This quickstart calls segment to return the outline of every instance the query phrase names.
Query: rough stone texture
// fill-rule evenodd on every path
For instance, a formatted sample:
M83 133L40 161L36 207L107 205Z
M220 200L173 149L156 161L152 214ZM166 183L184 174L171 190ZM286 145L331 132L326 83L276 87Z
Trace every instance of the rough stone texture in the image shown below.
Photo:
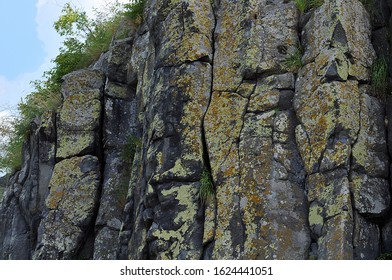
M296 119L291 109L292 103L280 99L287 97L287 90L294 90L294 74L285 74L279 65L287 56L298 42L293 28L297 23L296 18L297 12L293 4L277 1L266 5L251 3L247 4L222 1L217 13L218 18L216 32L214 67L214 80L212 97L205 121L206 140L216 192L217 210L216 230L214 239L213 258L223 259L301 259L306 258L310 240L304 209L300 210L305 203L303 188L304 175L301 161L293 138ZM267 72L282 71L279 75L268 75L264 78L257 78L261 73ZM271 22L281 30L278 36L272 35ZM243 50L236 53L227 52L228 48L233 48L233 45ZM241 26L240 37L233 29ZM283 214L279 211L282 207L289 210Z
M93 154L98 155L97 150L99 145L97 144L98 134L101 126L100 122L102 107L102 93L104 82L102 73L96 70L82 70L65 75L61 91L64 97L64 101L60 110L57 125L57 129L58 133L56 158L59 160L67 158L89 154Z
M40 119L36 119L31 125L32 130L29 141L25 142L23 153L23 165L21 169L10 177L0 207L0 259L30 259L33 253L37 242L38 228L41 218L42 212L46 211L45 200L49 192L48 186L54 165L55 135L55 115L49 111Z
M296 31L298 12L293 1L239 1L221 0L217 9L216 15L215 44L214 71L214 90L234 92L240 85L242 80L251 78L258 74L269 72L276 72L280 70L284 60L294 53L298 44L298 35Z
M384 58L391 70L391 1L375 0L372 7L357 0L330 0L304 13L299 13L294 1L280 0L200 0L146 0L144 20L139 27L124 19L114 36L111 46L90 68L76 71L65 76L61 91L63 104L57 113L48 113L33 122L31 135L24 148L24 162L21 169L9 178L0 208L0 259L342 259L376 259L380 254L392 252L392 223L390 174L392 150L392 98L379 95L370 74L375 58ZM199 197L206 173L214 188L205 202ZM287 65L299 49L302 58L297 70Z
M309 221L314 245L311 254L313 258L326 259L357 259L375 258L379 253L380 242L378 225L367 220L386 215L390 204L390 191L388 182L384 178L388 177L389 172L383 111L380 101L370 95L372 89L359 83L370 80L370 68L376 56L371 41L371 27L368 15L360 2L355 0L328 0L312 14L302 31L302 43L305 50L302 59L305 65L299 72L298 79L295 90L294 105L300 124L296 129L296 139L308 175L306 184L308 192L309 210Z
M42 221L40 227L41 234L34 257L36 259L71 259L76 257L79 249L80 249L86 232L91 225L97 205L97 198L99 194L100 174L98 158L91 156L84 156L64 160L57 164L54 169L52 178L49 185L50 192L46 200L46 205L48 209L48 214Z

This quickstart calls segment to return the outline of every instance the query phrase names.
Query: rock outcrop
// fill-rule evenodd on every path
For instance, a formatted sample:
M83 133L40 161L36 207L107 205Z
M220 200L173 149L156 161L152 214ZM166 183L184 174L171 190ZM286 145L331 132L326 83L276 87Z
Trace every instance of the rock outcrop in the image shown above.
M374 259L383 253L392 252L392 224L391 201L392 99L376 86L372 73L376 61L383 60L391 70L392 4L385 0L377 0L371 5L358 0L330 0L301 14L293 1L171 0L154 1L146 0L144 22L125 39L114 38L111 48L92 67L65 75L61 91L63 104L57 113L49 112L32 123L30 138L25 144L23 168L10 177L0 209L0 258L7 259Z

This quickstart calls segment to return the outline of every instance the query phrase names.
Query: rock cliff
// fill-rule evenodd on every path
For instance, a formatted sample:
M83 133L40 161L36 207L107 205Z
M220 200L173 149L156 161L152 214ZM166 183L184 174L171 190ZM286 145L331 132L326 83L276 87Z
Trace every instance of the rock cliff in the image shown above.
M293 0L146 0L143 24L136 29L131 26L128 39L114 39L111 48L92 67L65 75L61 90L63 102L58 113L50 112L32 122L29 140L25 143L22 169L9 178L0 209L0 258L5 259L375 259L382 253L392 252L392 229L390 165L392 153L392 98L377 86L373 74L376 61L383 60L391 71L392 1L328 0L301 13ZM289 62L299 54L299 65L292 67Z

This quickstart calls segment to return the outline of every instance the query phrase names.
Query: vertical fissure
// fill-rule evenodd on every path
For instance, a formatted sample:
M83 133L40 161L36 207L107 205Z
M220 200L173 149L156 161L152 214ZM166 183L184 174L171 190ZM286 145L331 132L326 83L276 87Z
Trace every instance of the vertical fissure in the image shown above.
M214 185L214 181L208 148L206 136L205 119L211 104L214 87L214 70L215 48L215 33L217 24L216 3L217 0L210 1L213 14L214 25L212 30L211 43L211 47L212 51L211 56L211 76L210 83L211 81L209 98L208 100L206 109L202 118L201 127L201 139L202 143L203 153L204 168L206 168L209 174L211 182L213 186L214 190L213 196L214 196L212 200L214 204L213 206L215 215L214 222L215 228L217 223L217 209L216 186ZM207 251L210 246L213 246L215 236L203 245L202 251L201 258L206 258ZM203 210L204 212L203 214L205 218L205 206ZM203 223L203 233L204 231L205 223Z

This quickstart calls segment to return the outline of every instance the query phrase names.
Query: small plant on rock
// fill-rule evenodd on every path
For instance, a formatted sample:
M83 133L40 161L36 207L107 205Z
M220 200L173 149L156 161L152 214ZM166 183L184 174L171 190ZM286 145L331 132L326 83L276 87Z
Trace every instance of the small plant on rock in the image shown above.
M387 92L388 82L388 66L386 60L383 58L377 58L379 59L375 60L371 68L371 83L374 94L376 96L380 98L385 96Z
M202 204L206 204L211 198L214 194L214 188L210 172L206 169L204 169L201 175L200 183L200 187L199 194L200 200Z
M306 0L295 0L295 3L298 10L302 13L304 13L308 8L308 1Z
M288 71L296 73L302 66L303 68L302 58L303 52L302 47L298 46L296 49L291 56L290 56L284 61L283 65Z
M295 3L298 9L301 13L303 13L309 10L309 9L316 8L320 7L324 2L324 0L295 0Z

